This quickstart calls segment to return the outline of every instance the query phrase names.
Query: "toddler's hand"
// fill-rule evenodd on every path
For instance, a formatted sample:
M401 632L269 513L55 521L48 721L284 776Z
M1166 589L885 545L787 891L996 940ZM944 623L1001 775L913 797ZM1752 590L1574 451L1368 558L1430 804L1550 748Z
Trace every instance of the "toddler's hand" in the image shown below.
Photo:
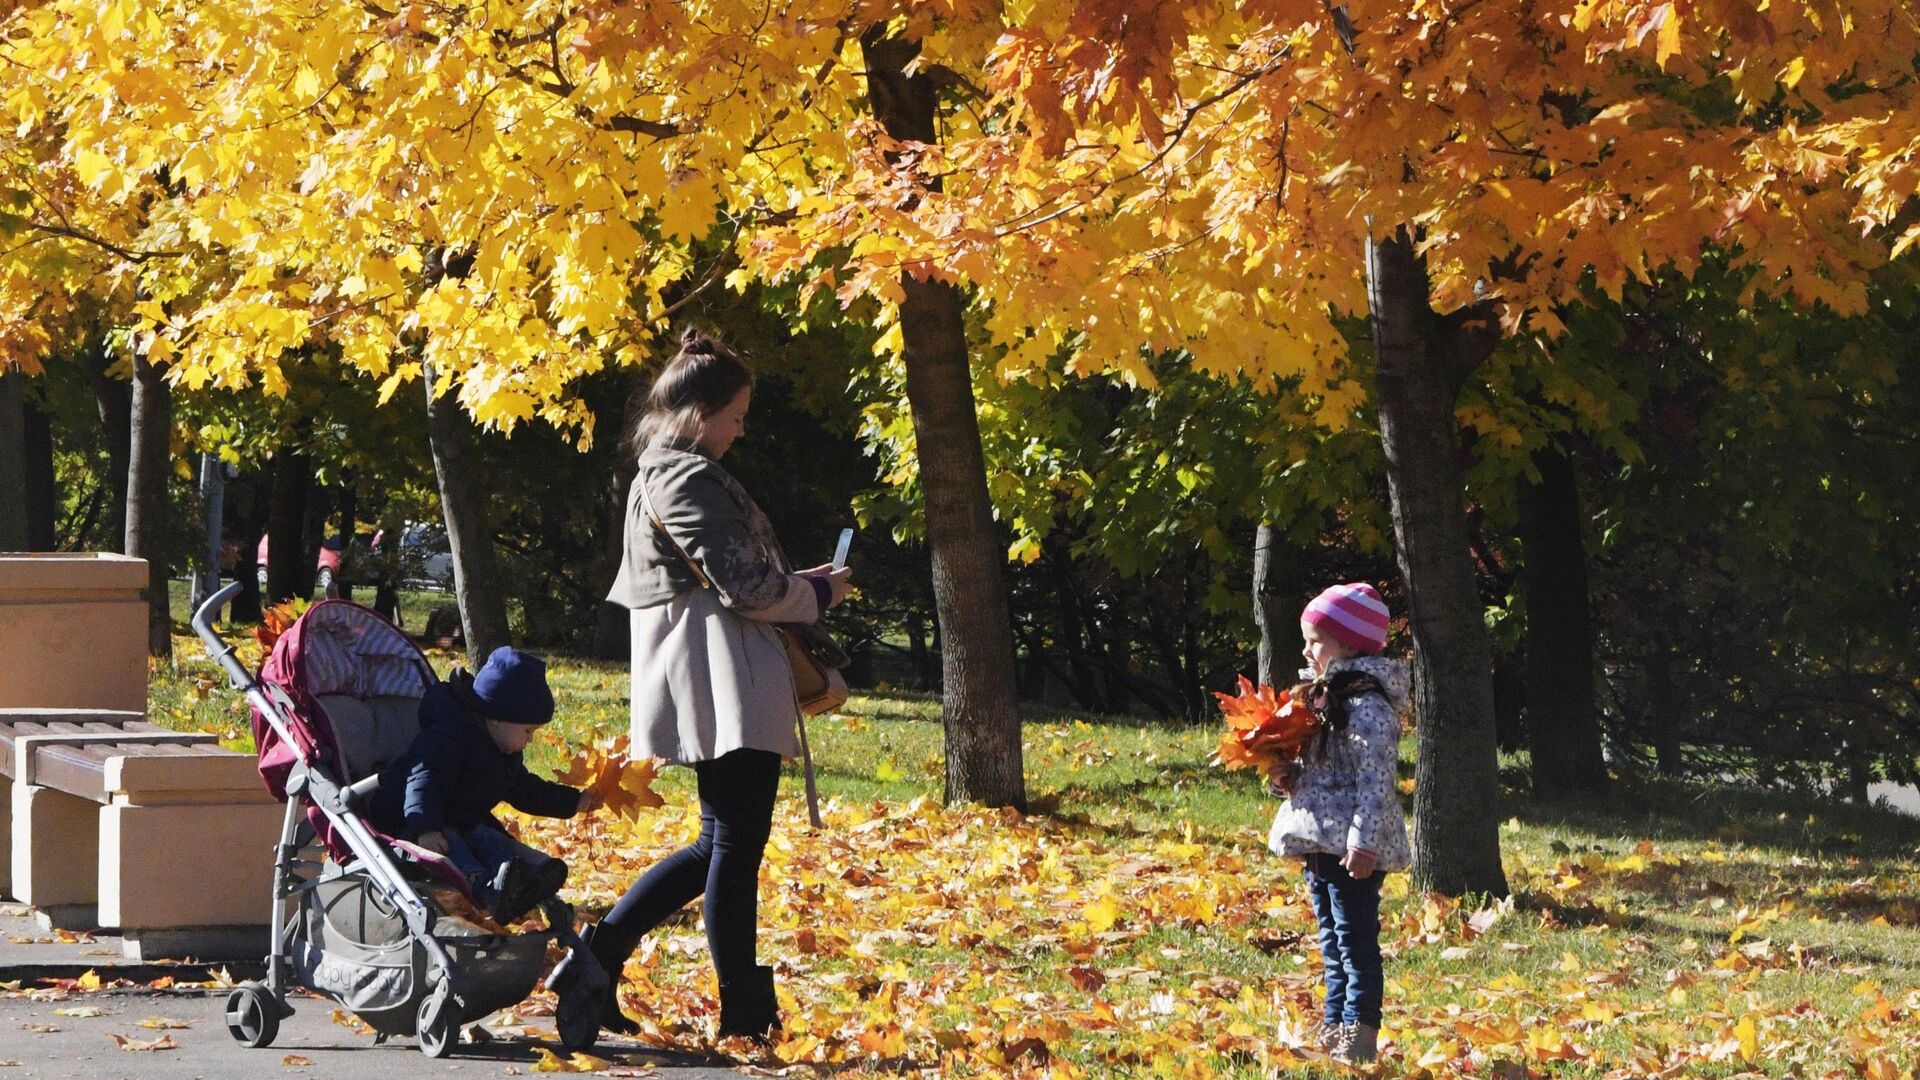
M448 845L443 834L437 830L433 830L419 835L413 842L417 846L443 856L448 853Z
M581 791L575 814L586 814L598 810L603 804L603 800L594 790L589 789Z
M1298 766L1291 762L1282 762L1270 768L1267 773L1267 789L1269 794L1276 798L1286 798L1290 796L1298 778Z
M1360 880L1370 877L1377 865L1378 859L1375 853L1362 849L1350 848L1340 863L1354 879Z

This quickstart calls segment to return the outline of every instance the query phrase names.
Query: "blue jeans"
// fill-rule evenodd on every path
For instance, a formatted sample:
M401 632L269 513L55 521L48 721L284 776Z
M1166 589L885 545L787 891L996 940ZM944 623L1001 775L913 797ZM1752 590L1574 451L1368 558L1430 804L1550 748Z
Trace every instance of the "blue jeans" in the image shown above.
M510 859L520 859L529 871L536 871L553 857L521 843L499 828L484 824L467 828L444 828L442 833L447 843L447 858L468 880L470 887L476 890L491 887L501 867Z
M1383 874L1377 871L1363 879L1354 879L1332 854L1314 854L1306 857L1306 878L1317 922L1327 993L1324 1018L1329 1024L1356 1023L1379 1027L1381 1019L1384 984L1383 965L1379 942L1379 907Z

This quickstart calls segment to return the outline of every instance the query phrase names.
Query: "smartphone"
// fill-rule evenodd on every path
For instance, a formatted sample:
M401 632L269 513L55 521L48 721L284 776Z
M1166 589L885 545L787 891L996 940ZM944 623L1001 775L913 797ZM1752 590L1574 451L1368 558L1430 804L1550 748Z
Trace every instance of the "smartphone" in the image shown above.
M854 532L853 528L844 528L840 533L831 566L836 570L845 568Z

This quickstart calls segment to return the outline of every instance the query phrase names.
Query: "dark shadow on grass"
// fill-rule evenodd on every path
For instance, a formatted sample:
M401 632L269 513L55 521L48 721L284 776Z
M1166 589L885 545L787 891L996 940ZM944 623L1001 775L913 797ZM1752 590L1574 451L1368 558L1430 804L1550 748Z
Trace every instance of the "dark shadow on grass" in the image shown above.
M1503 801L1503 815L1534 825L1655 840L1736 843L1819 859L1910 860L1920 857L1920 818L1885 810L1739 785L1698 785L1655 780L1621 783L1605 796L1548 801L1511 797Z

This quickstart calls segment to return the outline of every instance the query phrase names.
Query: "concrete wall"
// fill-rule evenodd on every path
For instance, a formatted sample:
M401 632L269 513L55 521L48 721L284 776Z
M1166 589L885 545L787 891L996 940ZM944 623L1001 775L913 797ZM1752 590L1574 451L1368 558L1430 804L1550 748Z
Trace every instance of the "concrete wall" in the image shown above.
M142 594L148 574L146 561L108 553L0 553L0 707L63 707L124 709L145 712L147 680L147 608Z

